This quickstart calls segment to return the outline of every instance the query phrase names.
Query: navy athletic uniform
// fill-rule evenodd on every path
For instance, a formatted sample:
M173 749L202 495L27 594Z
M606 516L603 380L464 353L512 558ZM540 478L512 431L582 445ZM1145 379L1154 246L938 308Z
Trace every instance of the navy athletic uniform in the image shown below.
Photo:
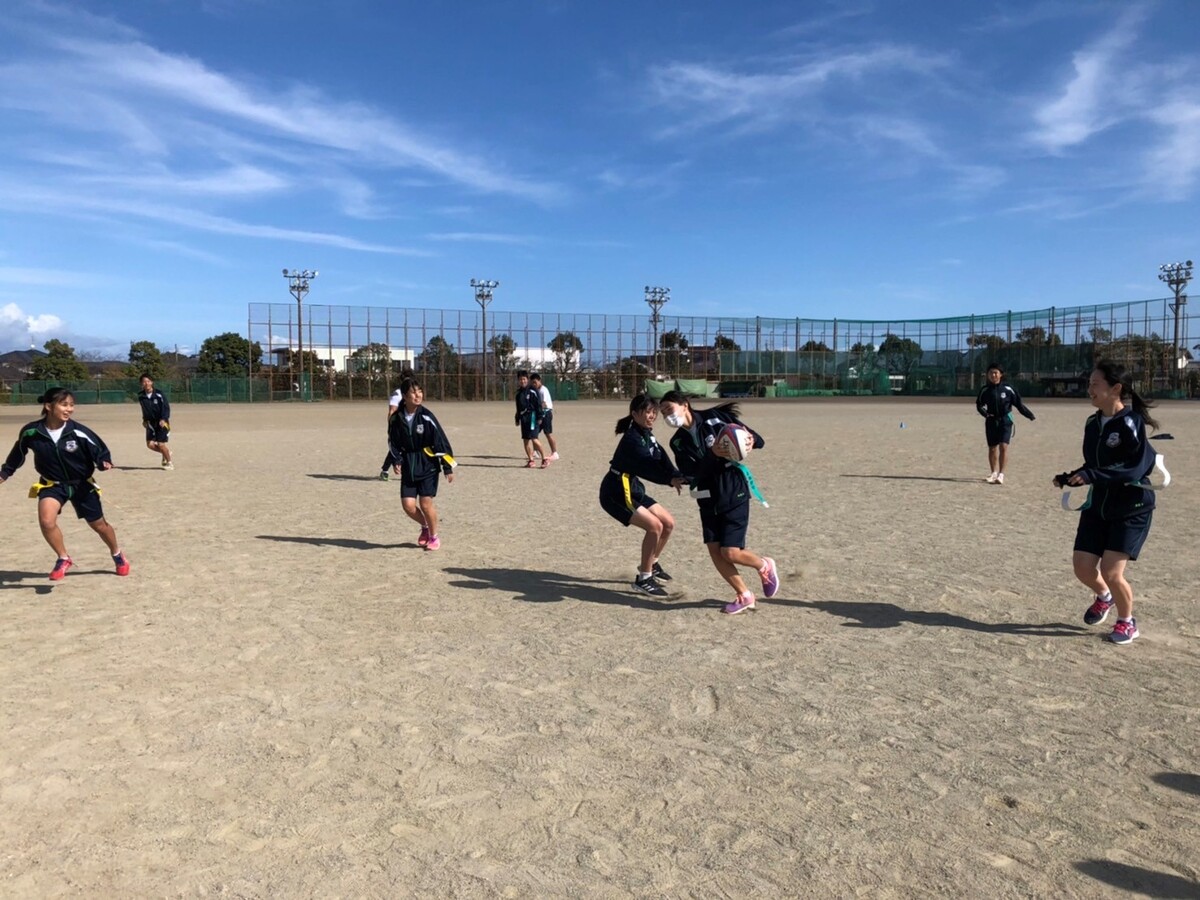
M38 484L34 486L38 500L49 497L58 500L64 507L69 501L79 517L90 523L104 518L99 493L91 478L101 464L112 464L110 451L98 435L78 422L68 420L56 444L44 422L40 420L25 425L5 462L0 468L0 476L7 480L22 466L28 453L33 452L34 466L40 477Z
M600 506L610 515L627 528L637 508L649 508L657 502L645 492L641 479L664 485L683 476L669 461L664 450L657 442L652 432L631 421L628 430L623 434L611 460L609 471L602 480L599 491Z
M540 397L536 389L530 386L518 389L515 399L516 407L515 423L520 426L522 440L532 440L537 438L540 428L543 409Z
M1024 416L1031 421L1035 420L1035 416L1024 404L1015 388L1005 382L994 385L988 384L979 393L976 404L979 414L985 418L985 431L989 447L1010 443L1013 432L1013 423L1011 411L1014 407Z
M691 485L691 492L699 507L704 543L716 543L720 546L744 549L748 526L751 491L747 478L738 464L718 456L711 451L717 435L726 424L734 424L746 429L753 437L755 450L766 446L763 438L728 412L720 409L693 410L693 430L679 427L669 442L678 467Z
M170 405L166 397L158 390L154 390L149 394L141 392L138 396L143 418L143 424L146 429L146 438L147 442L167 443L169 438ZM165 427L160 425L160 421L165 421L169 424Z
M1128 554L1135 561L1149 531L1155 503L1155 493L1148 488L1149 476L1155 465L1156 453L1148 438L1145 421L1140 414L1127 407L1105 422L1098 411L1087 419L1083 443L1084 467L1057 476L1061 483L1078 473L1091 488L1090 499L1081 512L1074 546L1075 550L1101 556L1106 549Z
M390 458L398 460L401 471L401 497L436 496L440 471L449 475L453 468L451 446L440 424L432 412L420 404L408 420L403 406L390 416L388 430Z

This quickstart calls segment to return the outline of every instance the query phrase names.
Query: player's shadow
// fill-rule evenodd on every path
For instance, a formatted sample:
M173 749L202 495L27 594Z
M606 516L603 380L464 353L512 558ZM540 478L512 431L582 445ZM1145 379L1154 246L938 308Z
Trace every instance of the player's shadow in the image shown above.
M840 477L847 478L881 479L892 480L919 480L945 482L968 483L986 483L986 480L981 478L911 475L865 474L842 473Z
M1074 863L1074 867L1083 874L1127 892L1132 892L1140 895L1168 900L1195 900L1200 897L1200 888L1194 880L1141 867L1109 860L1093 859Z
M515 599L532 603L551 603L570 600L656 611L705 608L720 608L723 604L717 600L686 601L654 598L649 596L634 594L630 584L614 580L581 578L554 572L519 569L480 569L451 567L444 570L449 575L462 576L465 580L449 582L453 587L477 590L490 590L513 595Z
M357 539L325 537L288 536L270 535L257 535L257 539L289 543L296 543L317 546L326 546L357 550L377 550L411 548L419 547L415 542L388 544L383 544Z
M164 471L162 466L160 465L141 466L125 465L119 465L113 466L113 470L118 471Z
M44 583L47 577L46 573L7 571L0 571L0 590L31 590L37 594L49 594L52 590L52 586ZM43 583L37 584L27 584L23 582L27 579L38 579Z
M378 476L351 474L325 473L308 473L308 477L316 479L346 481L376 481L381 480Z
M852 621L843 622L841 627L860 628L894 628L909 624L931 627L949 627L986 633L1068 637L1091 633L1088 628L1068 623L986 623L947 612L907 610L895 604L883 602L815 601L777 599L760 599L758 603L813 609Z
M523 456L487 455L456 456L456 458L464 468L504 468L509 469L515 467L514 463L520 462L520 467L524 467L527 458ZM467 462L467 460L497 460L502 462Z
M1155 782L1162 785L1182 792L1200 796L1200 775L1190 773L1168 772L1162 772L1152 777Z

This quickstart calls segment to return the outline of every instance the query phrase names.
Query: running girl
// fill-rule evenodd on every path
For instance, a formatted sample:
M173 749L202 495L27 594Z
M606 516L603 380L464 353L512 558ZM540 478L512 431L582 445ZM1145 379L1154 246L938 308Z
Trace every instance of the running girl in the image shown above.
M98 435L79 423L72 421L75 404L74 394L65 388L53 388L37 399L43 404L41 419L25 425L0 471L0 483L6 481L23 465L27 453L32 451L39 480L31 489L30 496L37 498L38 520L43 537L56 553L57 560L49 576L50 580L61 580L74 564L66 549L63 535L57 520L64 505L69 501L80 518L84 518L109 548L117 576L127 576L131 566L120 549L114 529L104 518L99 492L92 478L96 469L108 470L113 468L110 452Z
M629 414L616 422L615 433L622 435L600 487L599 500L602 508L624 526L635 525L646 532L642 542L640 565L632 587L651 596L667 596L667 592L658 582L672 577L660 566L659 559L674 529L674 520L670 512L645 493L642 478L658 484L670 485L680 492L685 482L681 474L670 462L651 432L658 412L654 401L645 394L638 394L630 401Z
M422 405L423 390L414 377L402 379L399 390L403 398L402 404L390 418L388 430L389 450L393 462L393 472L401 477L402 508L409 517L422 526L417 544L429 551L439 550L441 545L438 530L438 517L434 502L437 493L439 473L444 471L448 483L453 483L455 462L449 442L435 415Z
M660 401L660 409L666 422L677 429L670 442L678 468L691 484L692 495L698 503L704 540L717 571L735 591L736 599L723 607L723 612L732 615L755 609L756 599L739 574L737 566L752 567L759 573L765 598L777 595L780 583L774 559L760 556L745 549L752 489L745 467L716 455L712 449L717 434L727 424L733 423L745 428L752 435L754 449L764 447L764 439L739 420L738 404L728 403L706 410L694 410L680 391L668 391Z
M1148 413L1151 405L1132 390L1131 374L1123 366L1101 360L1090 375L1087 394L1098 411L1086 420L1083 444L1084 466L1054 477L1054 487L1090 485L1090 496L1081 512L1074 545L1073 568L1076 578L1094 592L1094 601L1084 613L1085 624L1102 624L1115 602L1118 619L1108 639L1117 644L1129 644L1140 635L1133 613L1133 590L1124 577L1127 561L1136 560L1149 532L1155 503L1155 493L1147 487L1157 456L1148 439L1147 428L1158 429L1158 422Z
M149 373L143 373L140 378L142 392L138 396L142 414L142 422L145 429L147 448L162 455L162 469L173 470L172 456L168 445L170 425L170 403L161 391L155 390L153 379Z
M1036 417L1023 403L1016 389L1003 381L1004 369L997 363L991 363L986 372L987 383L977 397L977 410L985 419L985 433L987 441L990 472L986 483L1003 485L1009 447L1014 429L1011 411L1014 407L1024 416L1032 422Z

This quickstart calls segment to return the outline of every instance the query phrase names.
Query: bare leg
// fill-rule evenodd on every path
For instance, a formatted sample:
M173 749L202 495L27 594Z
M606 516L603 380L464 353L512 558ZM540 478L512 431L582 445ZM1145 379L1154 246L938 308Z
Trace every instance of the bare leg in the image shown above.
M999 450L998 446L989 446L988 449L989 469L990 473L996 473L999 471L998 466L998 456Z
M713 563L719 573L735 591L739 595L747 592L748 588L738 572L736 565L724 556L724 550L732 548L721 548L717 542L706 543Z
M1008 444L1003 443L998 446L999 467L997 470L1000 474L1004 474L1006 469L1007 457L1009 448Z
M1072 559L1074 573L1077 579L1091 590L1096 596L1102 596L1109 591L1109 587L1100 573L1101 557L1082 551L1074 551Z
M551 454L557 453L557 443L555 437L551 434L546 434L546 438L550 448Z
M46 498L38 501L38 520L42 535L46 541L56 553L58 558L67 558L68 554L65 545L63 535L57 521L62 505L57 499Z
M525 452L528 461L532 462L534 458L533 453L533 448L534 442L529 439L525 439L523 442Z
M107 546L111 555L115 555L121 550L113 527L103 517L87 524L98 534Z
M1116 607L1118 618L1131 618L1133 614L1133 590L1124 577L1125 568L1129 558L1126 554L1113 551L1105 551L1099 562L1100 577L1105 581L1111 591Z
M674 528L674 519L659 503L649 508L641 507L634 512L630 524L640 528L646 532L641 545L640 573L652 572L652 567L664 548Z
M425 524L428 529L430 536L434 536L438 534L438 518L433 497L423 496L420 499L420 510Z
M402 508L406 515L413 520L424 527L427 527L427 522L423 513L418 509L417 498L411 497L402 497Z
M172 455L168 443L160 443L158 445L163 457L163 461L169 465L172 461Z

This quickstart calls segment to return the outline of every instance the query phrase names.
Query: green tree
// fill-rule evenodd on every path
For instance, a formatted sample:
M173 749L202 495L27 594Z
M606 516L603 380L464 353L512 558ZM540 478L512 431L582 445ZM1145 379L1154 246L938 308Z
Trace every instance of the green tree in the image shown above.
M631 397L640 392L645 379L650 375L650 369L636 358L629 356L621 359L606 367L607 380L612 387L612 392L624 397Z
M144 373L149 374L154 381L160 381L166 374L166 364L159 348L151 341L131 342L128 358L129 364L124 367L123 374L131 378L138 378Z
M554 370L559 377L565 377L577 370L580 356L585 348L580 338L571 331L565 331L556 335L546 346L555 354Z
M889 374L908 376L913 368L919 363L922 355L922 349L916 341L888 333L880 345L878 351Z
M742 348L731 338L718 333L714 338L713 349L718 352L739 352Z
M805 353L826 353L830 352L830 348L823 342L810 339L800 346L799 351Z
M388 375L391 370L391 353L390 348L386 343L372 342L354 350L351 354L354 372L373 376Z
M662 363L666 371L677 375L681 373L689 360L689 352L690 344L686 336L677 329L661 333L660 338L660 346L663 350Z
M35 358L31 366L31 377L35 380L68 382L85 381L90 377L86 365L77 359L75 351L71 346L57 339L50 339L44 345L47 356Z
M198 374L236 376L261 370L262 349L258 342L251 343L248 339L234 332L227 332L204 340L199 354L197 370Z
M435 335L428 342L426 347L416 358L418 372L441 374L457 373L460 368L459 355L452 344L448 342L440 335Z
M512 337L506 333L493 336L486 342L496 361L496 370L503 375L509 375L518 368L516 356L516 344Z

